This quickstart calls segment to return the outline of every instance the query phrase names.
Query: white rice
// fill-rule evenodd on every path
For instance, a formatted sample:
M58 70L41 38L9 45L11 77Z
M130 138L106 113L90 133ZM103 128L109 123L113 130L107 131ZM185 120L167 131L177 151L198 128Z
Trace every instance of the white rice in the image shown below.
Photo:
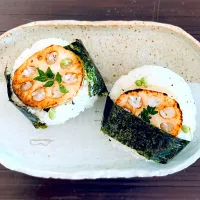
M188 125L191 129L191 133L185 133L181 130L177 137L190 141L193 137L193 134L196 128L196 119L195 121L196 113L196 106L189 87L182 77L168 69L162 67L156 66L142 66L144 67L137 68L128 73L128 75L121 76L115 83L110 93L110 98L114 101L123 93L127 91L142 88L135 85L135 81L140 79L145 76L148 82L148 87L146 89L165 93L172 98L176 100L179 104L180 108L182 112L183 120L183 125Z
M48 112L44 111L41 109L31 107L27 106L28 111L35 115L39 118L41 122L46 124L47 125L52 125L61 124L68 120L77 116L87 108L88 108L92 107L94 103L98 98L98 96L89 97L88 92L88 84L86 80L84 80L82 84L82 86L78 93L73 99L73 103L70 101L60 105L54 107L55 115L56 116L53 120L49 118ZM17 58L13 67L12 76L13 77L15 70L19 68L28 58L37 52L51 45L56 45L65 46L71 44L68 42L60 39L54 38L47 38L49 39L44 39L36 42L32 47L27 49ZM13 92L12 99L17 105L21 106L25 106L15 94Z

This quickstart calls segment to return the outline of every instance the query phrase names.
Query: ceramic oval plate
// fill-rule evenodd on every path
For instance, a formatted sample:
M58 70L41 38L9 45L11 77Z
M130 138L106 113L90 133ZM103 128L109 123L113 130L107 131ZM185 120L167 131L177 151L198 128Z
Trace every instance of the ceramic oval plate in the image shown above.
M3 75L4 70L6 66L12 67L16 58L27 48L40 39L56 37L69 41L78 38L82 40L103 76L106 84L111 85L122 75L127 73L134 68L144 65L158 65L167 67L184 77L191 87L195 99L197 103L197 121L199 121L200 95L199 96L200 82L200 44L188 34L181 29L170 25L148 22L141 22L137 21L127 22L122 21L92 22L64 21L47 21L45 22L35 22L18 27L4 34L0 38L0 89L1 93L0 104L0 124L1 128L0 151L0 162L8 168L35 176L41 177L66 178L72 179L95 178L122 177L137 177L162 176L180 171L195 162L200 156L200 138L198 133L200 130L199 123L197 123L197 128L192 142L176 157L168 164L163 165L148 161L138 156L131 150L105 136L100 130L101 121L105 100L106 99L102 98L96 102L93 108L87 110L76 118L68 121L64 125L50 127L44 130L36 130L26 118L8 101L5 81Z

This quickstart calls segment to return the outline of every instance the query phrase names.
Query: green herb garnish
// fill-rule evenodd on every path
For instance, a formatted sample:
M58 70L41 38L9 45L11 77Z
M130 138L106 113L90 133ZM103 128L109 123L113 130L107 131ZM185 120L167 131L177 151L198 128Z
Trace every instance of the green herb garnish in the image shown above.
M63 59L60 63L60 65L62 68L66 68L70 66L71 64L72 66L73 60L69 58L65 58L67 59Z
M65 94L69 92L65 87L65 85L64 87L61 83L59 86L60 93L61 92Z
M62 82L62 78L59 72L57 72L56 76L56 80L59 84L60 83Z
M45 82L49 79L45 76L39 76L37 77L36 77L33 79L41 82Z
M147 108L144 108L142 112L141 113L141 118L145 121L149 123L150 123L150 115L154 115L158 113L158 111L154 110L157 108L155 107L147 106Z
M49 117L51 120L55 119L56 115L55 109L54 108L50 108L48 112Z
M40 76L44 76L45 74L43 71L38 68L37 69Z
M142 77L141 79L135 81L135 84L138 86L142 86L146 88L147 86L148 88L148 82L146 78Z
M148 87L148 85L147 78L146 80L143 76L141 79L142 86L147 87Z
M50 67L48 67L47 72L46 70L46 74L45 72L47 78L54 79L55 75L52 71Z
M54 84L54 80L51 80L47 81L44 85L44 87L50 87Z
M42 82L45 82L44 87L49 87L53 86L55 81L57 81L59 84L59 88L60 92L65 93L69 92L68 91L65 87L65 86L61 84L62 82L62 77L58 71L56 75L52 72L52 71L50 67L49 66L46 72L46 73L40 69L38 68L37 68L39 76L35 77L34 80Z
M184 133L188 133L191 132L191 128L189 126L183 125L181 129Z

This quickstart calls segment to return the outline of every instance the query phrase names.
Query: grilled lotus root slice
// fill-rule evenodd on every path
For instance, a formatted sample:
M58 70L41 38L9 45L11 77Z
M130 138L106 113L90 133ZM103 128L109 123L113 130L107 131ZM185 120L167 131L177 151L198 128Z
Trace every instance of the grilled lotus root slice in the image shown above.
M78 92L82 84L84 76L84 70L83 65L78 56L71 51L66 49L61 46L56 45L52 45L36 53L26 60L14 73L12 85L13 89L15 93L22 102L26 105L31 107L42 108L42 109L51 107L65 102L72 99ZM33 79L39 76L38 68L46 73L49 67L55 76L47 80L44 78L43 82ZM55 80L56 75L58 72L61 76L61 83ZM52 83L47 88L44 84L48 82L48 80L53 81L53 85ZM64 86L66 92L60 92L60 86Z
M141 115L144 109L147 109L147 106L153 107L155 111L156 111L154 115L149 115L149 120L151 124L174 136L177 136L182 126L182 112L180 109L179 105L174 99L170 98L167 94L159 92L148 90L142 89L139 89L130 91L124 93L119 96L115 103L121 107L129 111L136 116L142 118Z

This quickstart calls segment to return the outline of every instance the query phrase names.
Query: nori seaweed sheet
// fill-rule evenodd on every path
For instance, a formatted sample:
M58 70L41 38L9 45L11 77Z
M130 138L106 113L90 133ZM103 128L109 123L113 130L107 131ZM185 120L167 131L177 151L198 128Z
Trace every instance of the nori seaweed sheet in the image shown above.
M136 150L139 154L145 157L150 160L152 160L158 163L165 164L167 163L181 151L189 142L173 136L146 122L130 113L114 103L108 96L106 102L104 111L101 130L106 134L117 140L123 144L131 148Z
M97 95L102 96L106 94L107 94L107 89L105 85L104 81L99 71L95 65L92 59L87 51L84 46L82 42L82 41L77 39L74 43L73 41L70 45L64 47L64 48L73 52L78 56L83 64L86 76L87 76L86 78L88 82L89 86L88 90L89 94L89 96L93 96Z
M38 128L42 128L43 129L47 128L47 126L44 122L43 124L38 117L28 111L28 109L24 106L20 106L15 103L12 99L11 96L12 98L11 82L11 73L10 75L7 71L7 69L6 67L4 74L6 80L7 86L7 90L9 101L19 110L30 120L34 127L38 129Z

